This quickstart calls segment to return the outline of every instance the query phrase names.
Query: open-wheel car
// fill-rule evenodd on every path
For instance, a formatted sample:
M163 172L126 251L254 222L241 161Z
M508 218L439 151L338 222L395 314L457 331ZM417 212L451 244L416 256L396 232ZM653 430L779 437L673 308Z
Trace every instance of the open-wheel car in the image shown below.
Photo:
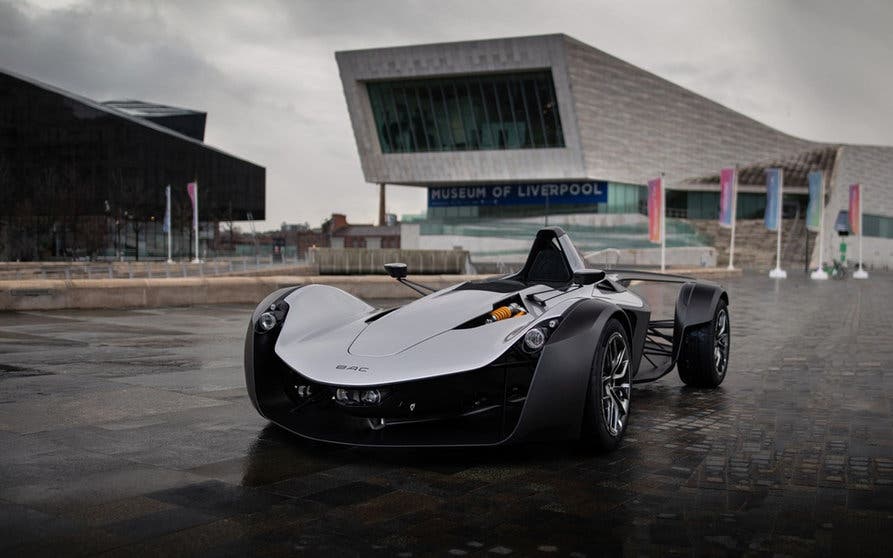
M567 234L557 226L538 231L525 264L516 274L482 281L463 282L438 291L408 279L405 264L385 265L390 276L424 295L400 307L379 309L333 286L315 285L286 288L272 293L258 305L251 318L245 345L245 371L249 397L260 414L278 425L308 439L360 446L488 446L532 440L576 439L597 450L611 450L619 444L626 431L634 402L632 384L657 380L676 367L685 384L712 389L723 381L729 362L730 330L728 293L719 285L686 277L634 271L588 269ZM653 320L650 304L632 289L642 282L679 283L673 319Z

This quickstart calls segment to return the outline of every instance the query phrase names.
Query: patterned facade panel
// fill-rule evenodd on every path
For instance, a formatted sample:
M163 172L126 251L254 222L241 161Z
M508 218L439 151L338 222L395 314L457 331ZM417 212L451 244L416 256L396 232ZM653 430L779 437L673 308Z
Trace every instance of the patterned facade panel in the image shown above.
M591 175L632 183L642 183L659 172L664 172L671 184L675 181L709 172L717 172L721 167L775 158L807 150L821 145L784 134L648 72L568 37L566 41L568 66L587 172Z

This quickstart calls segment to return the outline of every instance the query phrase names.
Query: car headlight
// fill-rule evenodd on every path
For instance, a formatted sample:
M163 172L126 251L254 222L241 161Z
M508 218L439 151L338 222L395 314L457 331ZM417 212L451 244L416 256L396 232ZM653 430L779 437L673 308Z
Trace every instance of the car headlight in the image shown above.
M381 394L379 390L372 389L362 392L361 399L363 403L371 405L378 405L381 401Z
M542 321L530 329L526 331L522 339L518 342L518 346L527 354L534 356L543 348L550 337L561 323L561 317L557 318L552 318Z
M369 389L365 390L359 389L336 388L334 392L334 398L336 402L342 405L353 406L376 406L382 403L383 398L387 395L387 390L383 389Z
M272 312L268 311L262 313L259 317L257 321L257 325L260 332L267 332L273 329L277 324L277 318Z
M527 332L524 337L524 347L529 351L534 352L539 350L544 346L546 339L546 333L541 327L534 327Z

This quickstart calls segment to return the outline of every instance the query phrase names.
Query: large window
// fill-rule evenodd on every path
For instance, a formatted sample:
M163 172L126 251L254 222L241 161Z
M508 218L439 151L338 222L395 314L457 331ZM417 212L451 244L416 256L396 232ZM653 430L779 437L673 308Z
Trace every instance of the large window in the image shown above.
M888 217L876 215L863 214L862 218L863 232L866 237L893 238L893 217Z
M377 82L368 82L367 87L380 144L384 153L565 147L551 71L546 70L524 73L472 76L444 79L425 79Z

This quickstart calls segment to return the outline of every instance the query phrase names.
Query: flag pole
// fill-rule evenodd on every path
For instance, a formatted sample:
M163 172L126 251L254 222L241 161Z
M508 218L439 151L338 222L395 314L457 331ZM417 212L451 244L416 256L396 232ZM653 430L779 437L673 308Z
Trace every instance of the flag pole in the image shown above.
M166 213L167 239L167 264L173 264L172 255L172 237L171 214L171 188L169 184L166 189L166 202L167 206Z
M810 275L811 279L821 280L828 279L828 274L823 268L824 238L824 223L825 201L825 173L823 172L820 192L819 207L819 221L818 244L818 263L817 267ZM808 228L806 233L808 236Z
M770 271L769 276L778 279L787 277L786 272L780 267L781 247L781 240L783 220L783 209L782 205L783 197L783 170L779 168L778 172L777 213L776 217L777 229L776 266L776 268Z
M737 205L738 173L738 165L736 165L733 179L731 209L731 232L729 256L728 270L734 270L734 261L735 237L736 231Z
M661 196L661 220L660 225L661 247L661 272L665 272L665 266L666 260L665 256L666 244L665 222L666 218L666 185L664 179L664 173L660 172Z
M862 245L863 234L864 235L862 218L863 216L863 208L862 197L863 187L860 183L858 191L859 199L859 223L858 227L859 229L859 267L853 274L853 278L858 279L868 279L868 274L864 269Z

